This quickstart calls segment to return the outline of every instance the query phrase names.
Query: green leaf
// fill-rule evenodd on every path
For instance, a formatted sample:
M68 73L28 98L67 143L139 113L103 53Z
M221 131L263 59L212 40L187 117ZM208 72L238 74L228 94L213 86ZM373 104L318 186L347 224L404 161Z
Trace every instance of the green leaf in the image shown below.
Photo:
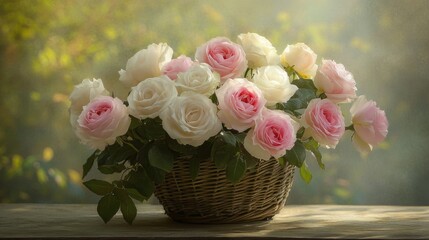
M86 178L85 177L88 173L92 167L94 163L95 160L97 159L99 152L97 149L87 160L85 164L83 166L83 172L82 179Z
M243 158L246 162L247 169L252 169L256 167L256 166L260 161L261 160L254 157L244 149L243 149L239 152L241 153Z
M301 79L297 79L293 81L292 80L292 85L293 84L302 89L309 89L314 91L315 93L317 90L317 89L314 84L314 82L310 79L305 79L299 78Z
M179 153L186 155L192 155L197 149L197 148L190 145L181 144L176 141L178 140L172 139L168 139L167 145L168 143L168 148L173 151Z
M227 165L226 172L226 176L229 181L235 184L236 183L240 181L244 176L246 172L247 167L246 165L246 161L242 158L240 154L235 154L229 161Z
M103 196L108 194L112 192L113 186L111 183L101 180L93 179L82 183L89 189L89 190L98 195L102 195Z
M200 164L200 159L196 158L192 158L188 161L190 161L190 171L191 179L194 180L195 180L198 175Z
M106 174L120 173L121 172L126 168L124 164L117 164L113 165L102 165L98 167L98 169L101 173Z
M234 146L235 146L237 142L236 138L233 133L232 133L229 131L222 131L220 134L220 136L223 141L224 142L229 145Z
M128 159L132 159L136 158L137 152L130 146L126 144L122 146L118 143L112 144L114 145L109 145L105 150L101 152L97 159L98 167L99 171L104 174L120 173L125 169L124 162Z
M310 138L310 140L304 143L305 148L310 151L311 151L313 155L316 159L320 168L323 169L325 169L325 166L323 162L322 161L322 155L319 150L319 143L315 140L312 138Z
M136 118L135 117L130 115L131 121L131 123L129 129L131 129L131 130L136 128L142 125L142 123L140 119Z
M216 138L215 141L212 146L211 153L211 158L214 162L216 167L220 169L225 169L232 156L236 153L236 151L234 147L226 143L220 138Z
M135 218L137 214L137 210L135 205L133 201L128 194L129 193L125 190L116 188L115 190L114 188L115 195L116 193L119 198L120 202L120 209L124 219L127 223L131 225Z
M295 143L294 147L290 150L286 151L286 158L289 163L300 168L303 164L306 157L306 150L302 142L298 140Z
M287 162L286 158L284 157L280 157L279 159L278 157L278 161L280 165L280 166L285 167Z
M170 150L167 145L163 144L155 144L149 149L148 156L149 162L152 166L163 170L167 172L169 172L172 170L174 161L174 156L172 152Z
M307 183L307 184L311 182L312 178L312 175L306 163L305 163L301 166L300 171L301 178Z
M120 207L120 203L119 199L116 195L110 194L107 195L102 197L99 201L97 207L97 211L99 215L103 220L106 223L111 220L111 219L118 211Z
M133 188L139 192L145 199L149 199L152 195L155 189L155 185L151 178L150 179L146 172L143 168L140 168L136 171L131 171L126 177L127 180L124 181L124 186L127 188Z
M147 200L147 198L145 197L136 190L137 189L131 188L125 188L125 189L128 193L130 197L139 201L142 202L145 200Z
M160 140L165 139L167 135L165 131L162 126L162 122L160 118L158 117L154 119L148 118L141 121L141 125L134 129L134 133L137 133L141 138L146 139L150 141L155 140Z

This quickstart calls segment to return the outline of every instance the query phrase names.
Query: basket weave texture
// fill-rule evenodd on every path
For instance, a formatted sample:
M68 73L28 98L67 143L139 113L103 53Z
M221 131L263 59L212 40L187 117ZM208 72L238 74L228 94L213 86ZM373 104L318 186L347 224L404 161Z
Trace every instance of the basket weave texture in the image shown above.
M276 160L262 161L257 165L255 170L248 171L245 176L240 182L233 184L226 179L225 170L221 170L216 167L212 160L208 159L201 161L198 175L195 180L191 180L189 167L190 161L186 159L176 159L172 171L166 175L165 182L157 186L155 191L155 195L163 206L167 215L176 221L195 223L233 223L266 220L270 219L282 209L285 203L293 182L294 166L289 164L284 167L279 165Z

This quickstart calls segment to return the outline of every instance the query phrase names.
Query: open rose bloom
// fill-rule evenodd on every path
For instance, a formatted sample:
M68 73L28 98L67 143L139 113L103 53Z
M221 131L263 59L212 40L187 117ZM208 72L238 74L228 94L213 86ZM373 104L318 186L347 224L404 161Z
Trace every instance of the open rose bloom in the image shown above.
M284 43L284 50L279 53L268 39L255 33L239 34L236 43L226 37L215 37L196 46L194 58L176 52L166 43L151 44L131 56L119 73L118 80L129 88L128 95L122 98L112 97L105 88L101 79L86 79L75 87L70 97L70 122L80 142L95 150L84 166L84 178L95 161L103 174L122 173L123 179L111 183L97 183L105 187L94 191L98 194L102 191L106 198L129 195L124 189L133 189L129 196L139 200L149 198L155 188L172 169L176 161L189 161L193 178L198 175L199 161L210 159L221 171L225 170L229 181L237 184L256 163L272 161L283 166L287 164L301 168L300 174L306 182L311 175L304 162L310 151L323 169L321 148L335 149L347 131L352 131L352 140L358 151L368 153L385 140L388 132L388 123L386 115L373 101L357 95L358 75L353 75L344 65L333 60L319 59L315 51L304 43ZM351 112L351 120L344 119L343 112L345 108ZM133 216L125 215L125 219L132 222ZM106 222L114 215L102 217Z

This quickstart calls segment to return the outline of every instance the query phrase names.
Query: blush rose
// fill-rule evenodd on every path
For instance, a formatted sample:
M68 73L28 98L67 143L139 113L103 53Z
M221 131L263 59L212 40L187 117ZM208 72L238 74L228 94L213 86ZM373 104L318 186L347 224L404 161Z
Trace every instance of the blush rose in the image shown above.
M250 130L245 137L244 144L245 149L254 157L259 159L268 160L272 157L277 159L285 155L287 150L293 149L296 139L296 134L299 128L299 124L288 115L286 113L274 110L265 109L262 114L261 118L256 121L255 127Z
M356 83L353 76L350 72L346 70L343 64L338 64L332 60L322 60L322 65L319 67L313 82L320 92L324 92L329 99L336 103L349 102L356 97Z
M177 78L178 73L184 72L186 71L192 66L193 62L190 58L183 55L182 55L177 58L172 60L164 65L162 69L163 74L168 76L171 80L176 80Z
M218 116L228 129L234 129L240 132L252 127L255 121L259 116L266 102L262 92L255 84L243 78L228 79L220 88L215 91L219 103L218 106L219 109Z
M120 99L107 96L100 96L93 99L88 105L84 106L83 110L77 121L78 123L75 132L81 141L83 143L95 149L103 150L108 145L115 143L117 137L123 135L127 132L131 122L131 118L129 117L127 108Z
M246 71L247 67L247 62L244 50L241 46L235 43L231 42L228 38L222 37L218 37L210 40L208 42L197 48L196 52L195 57L199 62L206 63L211 66L212 70L219 73L222 83L230 78L235 78L241 76Z
M373 147L381 142L386 138L388 131L388 121L385 112L377 107L375 101L368 101L365 96L360 96L353 104L350 110L352 117L352 121L355 132L353 136L353 141L358 150L364 153L367 153L371 151Z
M318 142L322 145L328 148L335 148L344 133L345 129L344 116L343 118L342 113L338 105L337 105L328 99L323 99L317 98L310 101L307 108L302 116L303 124L305 128L304 138L312 137Z
M87 105L90 101L96 97L103 95L109 95L109 93L104 87L103 83L101 79L94 79L92 80L88 79L84 79L81 83L75 86L74 89L70 95L69 99L71 103L69 110L70 116L70 122L74 129L77 123L77 120L83 109L83 106Z

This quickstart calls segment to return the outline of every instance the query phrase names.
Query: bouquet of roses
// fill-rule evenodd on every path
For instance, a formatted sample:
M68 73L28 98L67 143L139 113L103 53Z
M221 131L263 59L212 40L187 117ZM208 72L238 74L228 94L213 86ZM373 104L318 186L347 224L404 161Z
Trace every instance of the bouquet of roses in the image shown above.
M255 33L239 34L237 44L224 37L213 38L196 49L195 60L183 55L172 60L173 51L166 43L152 44L138 52L128 60L125 70L119 70L119 80L132 89L125 101L115 97L105 89L101 79L86 79L71 92L70 121L79 140L95 150L83 167L84 178L96 161L100 172L104 174L121 173L119 179L112 182L94 179L84 182L85 187L102 197L98 204L98 213L107 223L120 208L124 218L130 225L136 216L136 208L132 199L140 201L147 200L153 193L157 184L162 183L164 176L172 170L174 161L181 157L192 162L189 173L194 179L198 174L199 160L210 158L219 169L225 169L226 178L233 183L239 182L247 172L260 161L277 161L282 165L291 164L298 167L304 180L308 182L312 179L305 161L307 151L313 155L322 169L324 168L319 147L335 148L346 130L353 131L352 141L360 152L368 152L386 137L388 130L388 123L384 112L377 107L376 103L356 94L356 83L352 75L343 65L331 60L322 60L320 66L316 65L317 55L304 43L288 45L280 55L267 39ZM352 102L351 121L347 126L339 105Z

